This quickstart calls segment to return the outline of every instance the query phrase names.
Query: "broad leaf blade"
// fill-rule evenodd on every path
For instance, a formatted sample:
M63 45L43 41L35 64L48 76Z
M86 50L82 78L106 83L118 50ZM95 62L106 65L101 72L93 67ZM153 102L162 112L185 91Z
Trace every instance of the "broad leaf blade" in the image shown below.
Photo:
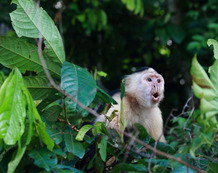
M80 159L83 158L84 154L85 154L85 150L82 144L82 143L79 142L75 140L74 139L73 135L69 134L65 134L64 137L66 148L68 152L72 153L80 158Z
M11 13L10 14L10 15L12 22L13 27L19 37L24 36L32 38L39 38L40 34L45 40L46 50L48 55L52 57L54 62L58 63L63 64L63 63L65 59L64 49L62 39L58 30L53 21L47 13L42 8L38 8L33 0L13 0L12 2L16 4L17 5L17 9Z
M196 55L193 59L192 64L191 70L191 74L193 81L201 87L204 88L213 88L214 90L214 87L211 81L206 73L200 64L198 63Z
M52 106L47 109L43 111L41 115L45 117L45 119L49 121L53 121L53 122L57 120L59 115L60 115L61 112L63 108L59 105L54 105Z
M95 98L97 85L94 79L88 71L76 65L66 62L64 62L61 72L61 88L71 95L77 100L85 106L88 106L93 100ZM73 103L71 104L75 104L77 103Z
M0 90L0 139L3 139L6 144L8 145L12 145L16 143L20 138L24 132L25 125L24 124L25 119L26 115L26 101L25 97L22 92L22 87L24 86L23 81L21 74L18 69L15 69L4 82Z
M26 98L28 105L27 110L28 108L28 113L31 115L34 120L36 130L40 138L46 145L49 150L52 150L54 146L54 141L51 139L46 131L46 129L45 125L42 121L40 116L37 110L33 100L28 90L24 87L23 91L26 97Z
M1 36L0 39L0 63L5 66L9 68L13 68L17 67L23 74L27 71L33 71L37 73L38 74L44 74L43 68L38 56L37 47L22 40L14 37L7 37ZM56 75L56 76L60 76L60 66L48 59L46 55L45 54L44 58L46 62L47 68L50 73Z
M26 150L26 145L25 147L17 148L19 149L15 152L17 152L14 159L10 161L8 165L8 169L7 173L14 173L15 170L23 156Z
M212 88L202 88L194 82L193 83L193 90L196 97L200 99L203 97L208 100L211 100L217 97L216 93L215 92Z
M46 76L25 76L23 77L26 88L27 87L31 94L34 100L41 100L45 98L53 92L56 90L50 85L49 81L48 81Z
M43 148L39 148L41 149L36 149L29 152L29 156L33 159L34 159L34 164L41 168L43 168L47 171L49 171L54 168L56 167L57 161L57 156L55 154L48 150Z

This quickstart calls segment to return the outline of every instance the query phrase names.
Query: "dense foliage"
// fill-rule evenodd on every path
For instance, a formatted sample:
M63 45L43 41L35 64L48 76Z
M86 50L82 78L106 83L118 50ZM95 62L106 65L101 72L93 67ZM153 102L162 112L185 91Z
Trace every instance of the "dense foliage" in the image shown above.
M55 22L62 25L59 31L51 18L45 10L39 7L39 1L27 0L13 0L11 6L5 1L0 2L7 9L13 9L9 18L2 12L5 23L11 20L15 33L10 31L0 38L0 63L2 64L0 78L0 172L64 172L103 172L109 170L113 172L129 171L138 172L150 171L155 172L191 172L203 170L209 172L214 172L218 169L217 140L216 136L218 127L216 117L218 113L218 52L217 33L218 27L216 15L217 11L216 1L200 2L187 2L179 8L179 1L172 2L135 0L107 1L90 0L82 1L57 1L55 16L48 1L42 2L54 18ZM109 104L114 102L111 97L98 85L102 86L98 79L106 74L97 70L103 70L107 72L109 77L102 83L115 82L120 77L115 77L124 71L129 72L142 64L150 65L163 71L167 80L168 91L173 93L166 93L167 104L171 105L170 110L179 104L174 100L183 97L187 100L186 89L190 92L190 88L184 87L184 80L188 85L192 78L194 95L200 100L200 109L195 109L195 104L192 97L187 101L180 115L176 116L171 112L171 126L167 135L168 144L158 143L153 140L142 126L136 123L134 133L123 134L124 141L117 132L112 130L108 131L103 123L91 124L96 116L89 114L87 107L95 109L101 103ZM198 62L196 56L190 61L189 57L197 51L202 63L206 62L209 68L203 68ZM174 81L179 81L182 87L178 89L171 89L175 85ZM92 74L75 64L83 65L92 70ZM184 64L190 63L192 73L188 73L189 65ZM182 91L181 96L177 96L175 91ZM189 10L186 14L181 17L184 10ZM213 53L206 45L213 47ZM62 35L65 41L65 47L62 40ZM209 62L203 60L205 56ZM149 148L147 144L155 148ZM208 57L214 55L213 59Z

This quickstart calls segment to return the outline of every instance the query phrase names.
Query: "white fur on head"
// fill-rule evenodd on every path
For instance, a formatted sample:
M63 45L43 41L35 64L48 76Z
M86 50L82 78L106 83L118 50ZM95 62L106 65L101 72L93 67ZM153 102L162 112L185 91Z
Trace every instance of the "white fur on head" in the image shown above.
M130 75L126 76L125 81L125 92L133 97L137 98L138 103L143 106L147 107L158 106L159 102L163 99L164 95L163 93L164 91L164 81L163 77L159 74L152 68L149 68L143 71L134 73ZM153 89L146 80L147 76L148 78L150 76L154 76L160 79L161 79L161 83L156 85L156 84L154 85L158 87L154 90L157 90L157 88L159 92L158 93L159 95L157 101L154 102L152 99L152 94L150 93L155 92Z

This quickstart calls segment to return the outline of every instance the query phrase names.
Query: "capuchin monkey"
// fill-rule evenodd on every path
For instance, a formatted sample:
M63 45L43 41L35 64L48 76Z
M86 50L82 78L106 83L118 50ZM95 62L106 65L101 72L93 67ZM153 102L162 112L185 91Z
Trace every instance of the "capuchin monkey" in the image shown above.
M124 117L127 124L127 128L132 128L135 123L142 124L153 139L166 143L165 138L163 134L163 125L162 114L160 108L158 107L160 102L164 97L164 81L163 77L152 68L148 67L144 67L131 74L126 76L124 79L125 91L125 95L123 99L124 111ZM95 122L106 122L107 128L112 129L117 129L118 133L120 130L120 117L121 103L120 92L118 92L111 97L119 104L113 104L105 115L101 115L97 118ZM110 117L115 110L117 110L116 113L117 116L115 117L109 122L105 116Z

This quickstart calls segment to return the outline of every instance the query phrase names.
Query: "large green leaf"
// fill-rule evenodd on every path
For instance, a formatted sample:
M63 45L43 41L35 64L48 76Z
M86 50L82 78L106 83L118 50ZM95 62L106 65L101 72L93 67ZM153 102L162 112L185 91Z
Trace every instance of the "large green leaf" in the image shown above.
M18 70L19 69L14 69L9 76L5 81L2 86L0 90L0 139L3 139L6 144L8 145L12 145L16 143L20 138L24 132L25 127L24 123L26 115L26 101L25 97L22 92L22 88L24 87L23 80L21 74Z
M217 97L217 95L213 89L211 88L203 88L198 85L194 82L193 83L193 89L196 97L200 99L203 97L207 99L207 100L211 100Z
M53 58L53 61L61 64L63 63L65 59L65 55L64 50L62 39L58 30L53 21L47 13L47 12L42 9L43 8L38 8L36 4L33 0L13 0L11 1L17 5L17 9L11 13L10 14L11 19L12 21L12 25L16 32L19 37L24 36L32 38L38 38L41 36L44 38L46 47L45 51L49 56Z
M96 86L96 82L94 79L88 71L74 64L72 64L68 62L64 62L61 72L61 88L71 95L77 100L85 106L88 106L93 100L95 98L97 85ZM77 103L72 102L73 105L75 105L75 107L79 107L75 104Z
M64 139L67 151L71 153L72 153L80 158L80 159L83 158L83 157L85 153L85 149L82 144L83 143L77 142L79 141L74 140L74 138L72 134L65 134L64 137Z
M46 76L25 76L23 77L26 88L27 87L31 94L34 100L42 100L55 91L56 91L50 84Z
M55 154L48 150L44 148L40 148L40 149L31 150L29 153L29 155L33 160L34 158L34 164L41 168L43 168L47 171L49 171L54 168L56 167L57 161L57 156Z
M23 74L27 71L33 71L39 74L44 74L43 68L38 56L37 47L20 39L13 37L7 37L1 36L0 39L0 63L5 66L9 68L12 68L17 67ZM44 53L44 58L46 62L47 68L48 69L50 73L55 75L60 76L60 66L48 59L48 58Z
M40 116L37 110L33 100L31 96L31 95L28 90L24 87L23 91L26 97L27 103L28 103L27 108L28 114L30 114L34 120L36 130L40 138L46 145L49 150L52 150L54 146L54 141L51 139L46 131L46 129L45 125L42 121Z
M197 58L196 56L195 56L192 61L191 73L193 81L197 84L203 88L213 88L214 90L214 87L211 81L201 65L198 63Z
M7 173L14 173L15 170L23 156L26 150L26 146L19 148L18 149L16 153L15 158L9 162L8 166L8 170Z

